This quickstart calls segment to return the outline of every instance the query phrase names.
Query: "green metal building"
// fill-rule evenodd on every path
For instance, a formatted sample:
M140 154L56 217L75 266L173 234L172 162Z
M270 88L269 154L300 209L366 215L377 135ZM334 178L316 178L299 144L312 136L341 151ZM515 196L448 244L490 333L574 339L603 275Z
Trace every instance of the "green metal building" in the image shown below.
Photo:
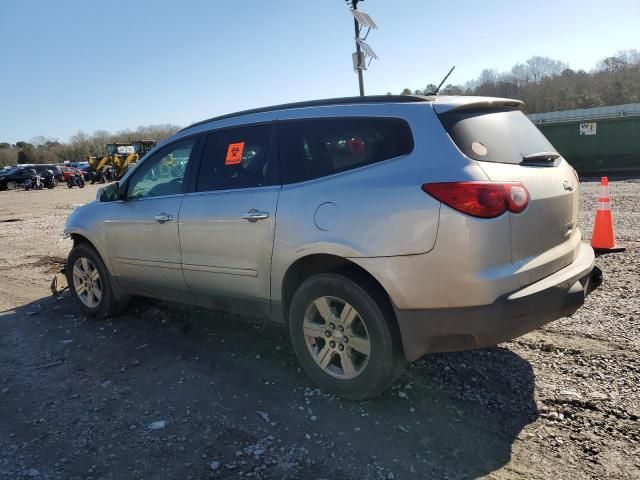
M640 172L640 103L553 112L530 114L529 118L533 121L554 146L580 174L586 175L593 174L627 174Z

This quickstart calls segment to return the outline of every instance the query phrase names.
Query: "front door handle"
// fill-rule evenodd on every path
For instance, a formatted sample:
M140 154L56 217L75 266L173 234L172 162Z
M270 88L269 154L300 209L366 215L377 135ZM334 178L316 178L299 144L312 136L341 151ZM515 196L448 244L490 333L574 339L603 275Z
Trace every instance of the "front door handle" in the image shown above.
M242 215L242 218L247 220L251 222L254 222L258 220L265 219L269 217L269 212L259 211L256 209L252 209Z
M155 221L159 222L160 223L164 223L173 220L173 216L165 213L161 213L157 215L155 215Z

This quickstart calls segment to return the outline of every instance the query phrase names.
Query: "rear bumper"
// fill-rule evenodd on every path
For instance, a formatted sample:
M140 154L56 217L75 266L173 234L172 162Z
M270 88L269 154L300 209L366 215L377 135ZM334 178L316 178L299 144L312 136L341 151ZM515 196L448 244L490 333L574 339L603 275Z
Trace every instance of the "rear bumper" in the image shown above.
M458 351L492 346L519 336L536 329L556 319L573 314L584 302L585 297L601 283L602 273L595 265L594 252L588 244L582 244L574 262L561 270L535 283L515 292L500 297L493 304L472 307L414 310L395 310L401 334L406 358L410 361L416 360L426 353L433 352Z

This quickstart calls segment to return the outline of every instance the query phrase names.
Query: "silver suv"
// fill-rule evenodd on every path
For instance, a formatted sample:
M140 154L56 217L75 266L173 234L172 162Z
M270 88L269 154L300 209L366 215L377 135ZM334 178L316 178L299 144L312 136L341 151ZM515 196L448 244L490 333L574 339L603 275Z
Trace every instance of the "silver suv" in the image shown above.
M262 314L287 325L295 353L307 374L324 389L357 400L378 394L390 384L407 362L428 353L492 346L575 312L598 281L593 249L582 242L578 224L578 176L521 111L521 101L478 97L383 96L316 101L252 110L210 119L190 126L158 145L123 180L100 189L97 200L72 212L64 231L75 240L67 261L67 278L79 306L88 316L105 317L121 312L131 295L140 295L246 314Z

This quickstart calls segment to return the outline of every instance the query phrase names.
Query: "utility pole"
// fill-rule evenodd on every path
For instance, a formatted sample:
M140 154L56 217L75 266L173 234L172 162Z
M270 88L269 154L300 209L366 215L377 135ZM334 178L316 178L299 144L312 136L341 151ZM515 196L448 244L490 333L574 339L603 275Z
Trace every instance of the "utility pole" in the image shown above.
M356 49L358 61L362 58L362 54L360 44L356 41L359 37L360 31L359 23L354 15L354 26L356 42ZM360 97L365 95L364 91L363 74L363 69L360 65L357 69ZM357 10L357 4L359 0L352 0L352 6L353 10Z
M371 29L377 29L377 25L369 15L357 9L357 5L361 0L345 0L350 9L350 11L354 18L354 28L356 47L356 52L352 54L353 60L353 67L358 75L360 96L364 96L363 70L367 69L372 59L377 59L378 57L369 45L365 41ZM365 27L367 28L365 35L361 37L362 32Z

